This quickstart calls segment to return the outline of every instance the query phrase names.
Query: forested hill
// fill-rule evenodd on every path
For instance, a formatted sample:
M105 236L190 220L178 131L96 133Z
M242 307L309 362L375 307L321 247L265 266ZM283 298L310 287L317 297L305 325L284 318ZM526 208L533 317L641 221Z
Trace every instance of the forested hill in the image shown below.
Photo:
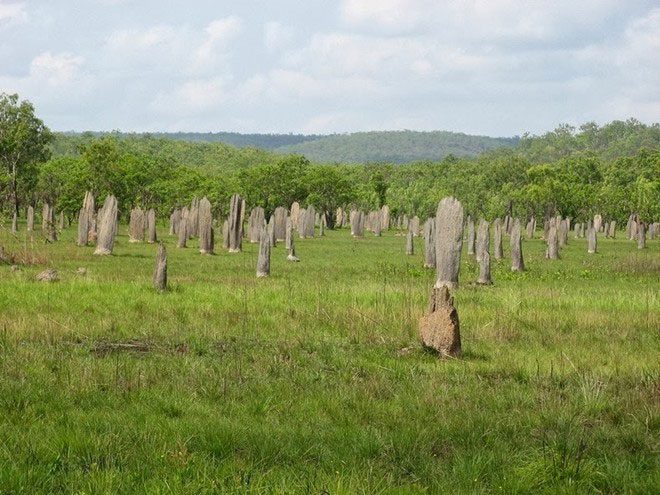
M641 149L660 150L660 123L644 124L632 118L625 121L614 121L600 126L590 121L578 127L563 125L541 135L524 134L521 138L497 138L442 131L425 132L411 131L385 131L327 135L279 134L242 134L225 132L211 133L98 133L94 132L76 133L59 133L52 149L55 156L75 154L77 149L96 138L110 135L118 139L126 149L168 157L178 163L212 168L218 165L244 167L254 164L275 162L285 154L299 154L316 163L406 163L418 161L439 161L450 155L461 158L471 158L484 154L512 153L532 163L545 163L576 156L593 155L607 161L634 155Z
M449 155L460 157L472 157L486 151L501 147L514 147L517 143L519 138L497 138L444 131L421 132L417 131L382 131L378 132L363 132L348 134L332 135L292 145L280 147L275 151L300 154L315 162L361 163L375 162L404 163L422 160L440 160Z
M599 126L593 122L585 123L577 128L569 125L560 125L554 130L538 136L526 134L522 137L516 150L519 156L534 163L552 162L564 158L587 155L593 155L609 162L618 158L632 156L642 149L653 151L660 150L660 123L653 123L648 125L632 118L625 121L615 121Z
M143 157L147 157L151 160L177 165L184 165L209 171L224 172L260 165L276 163L284 158L281 154L255 147L238 147L219 142L191 141L174 139L148 134L96 133L86 132L81 134L73 133L56 133L51 148L53 157L77 157L95 143L102 142L109 143L116 149L118 153Z
M497 138L442 131L426 132L403 131L371 132L326 136L296 144L280 147L275 151L301 154L315 162L363 163L377 162L402 163L426 160L435 161L440 160L451 154L457 157L473 157L489 151L512 149L515 154L533 163L551 162L572 156L593 155L607 161L635 155L641 149L660 150L660 123L645 124L635 119L614 121L600 126L593 122L588 122L578 127L562 124L552 131L539 135L524 134L522 138Z
M110 134L123 140L133 141L145 138L158 141L165 140L183 141L195 143L218 143L243 148L257 148L285 154L302 154L312 162L333 163L371 163L375 162L404 163L422 160L439 160L449 155L460 157L474 157L485 151L501 147L511 147L517 144L519 138L496 138L443 131L424 132L412 131L380 131L348 134L318 135L288 134L243 134L226 132L208 133L123 133L119 132L107 133L89 132L81 134L70 132L64 133L60 136L76 139L99 137Z
M648 219L660 219L660 126L644 124L632 120L599 126L586 124L577 129L565 126L539 136L524 136L516 147L500 147L473 157L448 156L442 160L428 160L405 164L327 164L311 163L300 155L286 155L252 147L241 148L218 142L195 142L138 135L121 136L115 133L100 138L87 134L73 136L58 134L51 146L52 158L36 168L29 168L22 177L21 205L44 201L73 218L77 213L86 190L94 190L101 199L111 193L117 197L124 217L134 205L157 209L159 216L168 216L174 207L189 204L193 198L208 197L218 213L226 214L231 194L239 192L251 206L262 206L269 214L278 206L299 202L313 204L323 211L332 212L339 206L352 205L368 212L388 203L392 212L404 212L425 217L433 214L440 199L448 195L459 197L467 212L487 218L501 216L510 211L521 218L533 215L539 218L559 212L572 218L590 218L596 213L624 223L632 211Z
M219 142L238 147L254 147L269 150L274 150L281 147L300 144L309 141L315 140L324 137L320 135L288 134L243 134L231 132L202 133L186 132L178 132L176 133L154 133L153 136L158 137L196 142Z
M258 148L266 150L274 150L281 147L294 145L327 137L323 135L287 134L244 134L233 132L165 132L143 133L109 132L90 132L80 133L69 131L60 134L71 137L87 136L92 137L102 137L109 134L125 139L145 137L149 138L175 140L191 142L214 143L220 143L242 148L247 147Z

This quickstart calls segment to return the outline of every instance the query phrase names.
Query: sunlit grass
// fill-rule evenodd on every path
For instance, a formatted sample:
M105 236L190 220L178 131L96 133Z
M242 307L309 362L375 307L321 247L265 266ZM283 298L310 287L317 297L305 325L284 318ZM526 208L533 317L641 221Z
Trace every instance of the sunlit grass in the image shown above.
M651 493L660 483L657 454L660 396L660 241L651 241L643 252L630 241L599 239L599 254L587 256L585 240L571 240L560 261L544 260L541 240L524 241L526 273L510 273L510 260L492 263L494 287L473 286L479 269L473 259L464 256L460 289L454 294L460 317L464 358L442 362L419 347L416 322L425 309L434 273L422 268L422 239L417 239L416 256L404 255L405 238L387 232L382 238L352 239L346 230L327 233L324 238L295 241L301 263L287 263L283 243L273 250L271 278L255 278L257 247L246 242L242 254L199 255L194 240L183 251L160 229L168 247L170 291L160 295L150 288L156 246L128 243L124 227L113 257L94 257L92 248L75 247L73 227L53 246L0 233L0 245L32 262L15 271L0 264L0 493L576 493ZM59 270L59 283L36 283L34 276L48 266Z

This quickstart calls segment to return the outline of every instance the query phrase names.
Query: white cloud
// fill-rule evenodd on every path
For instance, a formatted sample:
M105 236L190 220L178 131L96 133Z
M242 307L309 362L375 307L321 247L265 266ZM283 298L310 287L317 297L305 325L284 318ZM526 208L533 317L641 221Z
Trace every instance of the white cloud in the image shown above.
M359 75L330 77L326 75L321 76L304 70L286 69L275 69L265 73L252 76L236 88L234 95L249 102L264 101L285 101L292 103L302 100L309 102L340 98L351 99L369 96L376 97L383 94L372 79Z
M660 7L650 11L647 15L631 21L620 40L608 41L590 46L576 53L576 58L583 64L593 69L600 82L609 81L608 89L613 86L614 92L602 101L601 118L625 118L632 115L640 119L657 121L660 110L660 56Z
M124 52L144 50L166 45L176 41L178 35L172 27L164 25L150 27L146 29L124 29L113 32L110 36L107 43L108 47L112 49Z
M492 55L460 49L430 37L385 37L358 35L335 32L313 36L308 45L300 50L290 52L287 58L288 66L320 78L358 77L377 81L383 86L391 88L398 87L409 90L413 82L419 91L419 84L437 84L438 80L449 81L464 77L468 74L494 68L499 63Z
M347 121L352 120L350 117L348 119L346 114L339 112L333 112L329 113L316 115L308 119L302 126L302 132L309 134L321 134L331 132L335 129L345 127Z
M435 10L433 0L344 0L342 7L342 15L345 21L352 25L374 25L382 29L397 32L403 32L414 29L425 22L425 18L428 12Z
M4 3L0 2L0 28L7 25L12 25L24 23L28 20L28 16L24 2L8 3Z
M343 0L341 7L342 18L349 26L369 32L381 32L390 34L423 33L433 33L438 37L455 43L468 41L481 44L494 43L530 42L543 43L555 42L564 43L582 40L593 34L601 35L600 27L617 16L626 13L631 7L647 4L648 0L631 0L624 2L613 0L555 0L551 2L510 0L455 0L449 1L427 0Z
M660 83L660 11L655 0L557 0L552 2L509 0L341 0L337 2L314 1L305 9L296 8L295 1L261 2L257 10L251 2L208 2L206 9L193 2L160 2L156 0L98 0L76 3L63 0L0 0L0 79L0 90L13 89L36 103L46 119L54 128L195 129L239 128L245 131L342 131L391 128L450 129L503 135L529 130L539 133L563 121L607 120L632 116L657 121ZM283 7L290 15L280 17Z
M633 22L623 33L624 40L608 37L613 46L603 46L597 56L587 61L580 58L581 47L531 45L524 49L511 50L506 44L456 43L446 39L444 31L406 33L330 31L311 35L304 45L287 50L276 67L248 77L231 91L231 98L256 108L275 105L283 106L296 105L303 109L294 128L309 132L331 132L361 129L414 128L447 128L505 135L502 124L510 126L514 120L536 122L536 115L552 115L550 128L562 121L595 119L595 109L605 108L613 113L615 102L635 115L634 109L649 101L649 94L634 100L612 97L613 86L601 82L595 67L603 66L602 61L619 55L615 47L628 44L627 53L635 48L646 57L643 62L622 52L622 58L647 70L655 64L650 61L659 31L652 17ZM553 31L520 21L491 31L496 39L517 36L541 39L551 36ZM510 133L539 129L538 125L523 122ZM486 4L480 3L483 8L479 16L495 15ZM627 80L628 85L638 91L647 84ZM629 69L610 64L610 71L632 73ZM484 119L494 112L499 114L490 122ZM566 106L552 103L552 110L547 109L550 102L566 102ZM644 114L648 115L658 107L652 106ZM611 72L603 81L613 80Z
M85 114L98 99L94 97L94 92L96 81L94 77L83 70L85 62L82 56L67 52L59 53L53 53L48 51L39 54L31 61L27 72L21 76L0 76L0 87L2 91L15 92L34 103L40 116L44 119L48 126L55 129L72 129L79 125L81 115Z
M634 20L626 30L624 38L625 42L624 49L626 54L619 58L618 62L624 64L637 64L641 68L648 68L657 78L660 74L660 37L660 8L656 8L649 12L647 16Z
M218 106L227 100L227 81L221 77L215 77L207 79L194 79L185 81L173 91L164 91L158 93L151 104L151 108L160 113L172 115L197 115L216 111Z
M120 29L114 31L108 36L102 49L94 58L94 62L104 70L108 76L137 77L152 73L160 73L164 74L183 71L190 63L190 52L194 49L195 43L194 34L184 26L177 27L162 24L143 28Z
M197 65L214 64L218 57L224 55L228 43L234 39L242 30L242 23L241 19L235 16L230 16L225 18L214 20L205 28L206 38L196 51L196 61Z
M228 17L212 21L205 29L205 31L208 35L210 40L220 43L229 41L239 34L242 28L242 20L234 15Z
M249 77L235 89L235 97L241 101L250 104L256 103L264 96L269 84L268 76L264 74L256 74Z
M98 3L102 5L111 6L117 6L126 4L131 3L134 1L132 0L97 0Z
M32 61L30 65L30 76L34 78L48 83L54 86L62 85L70 82L79 75L79 70L84 61L83 57L74 55L70 53L53 54L49 51L37 55Z
M272 21L265 24L264 29L264 44L269 51L276 51L286 47L292 42L294 35L293 29L280 23L275 21Z
M113 71L124 74L131 73L142 76L146 73L161 74L164 80L176 79L180 77L210 77L222 69L227 70L226 61L230 52L230 44L242 30L242 20L235 15L211 21L202 31L186 24L175 26L163 24L149 27L116 30L107 38L101 58L106 57L101 62L112 68Z

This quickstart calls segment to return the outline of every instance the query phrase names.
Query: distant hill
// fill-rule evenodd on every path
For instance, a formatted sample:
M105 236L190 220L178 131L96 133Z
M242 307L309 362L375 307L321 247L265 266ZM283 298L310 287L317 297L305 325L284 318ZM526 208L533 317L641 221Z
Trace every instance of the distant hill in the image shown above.
M444 131L421 132L417 131L379 131L332 135L276 148L278 152L302 154L313 162L334 162L351 163L384 162L404 163L422 160L440 160L451 154L460 157L471 157L499 147L515 147L519 141L518 137L508 138L497 138Z
M274 150L281 147L295 145L325 137L321 135L285 134L243 134L231 132L204 133L184 132L179 132L177 133L153 133L153 137L158 137L197 142L220 142L238 147L255 147L270 150Z
M286 154L302 154L311 161L332 163L336 162L351 163L385 162L402 163L423 160L439 160L451 154L460 157L472 157L486 151L501 147L513 147L519 142L518 138L496 138L443 131L422 132L414 131L379 131L347 134L317 135L291 134L242 134L230 132L202 133L191 132L159 133L88 132L83 133L65 132L60 135L76 138L98 137L110 134L122 139L134 140L144 138L172 140L196 143L220 143L241 148L256 148Z
M274 150L280 147L294 145L325 137L324 135L285 134L244 134L233 132L161 132L147 133L107 132L101 132L89 131L82 133L70 131L60 133L67 136L78 136L82 134L90 136L99 137L111 134L120 138L130 138L149 137L184 141L191 142L221 143L243 148L248 147L260 148L267 150Z
M129 148L151 149L154 154L169 153L182 163L211 168L219 163L230 163L240 167L255 163L275 162L284 154L299 154L316 163L404 163L419 161L439 161L449 155L468 158L484 154L512 153L534 163L550 162L571 156L589 154L609 161L622 157L635 155L640 149L655 150L660 149L660 123L645 124L633 118L623 121L614 121L600 126L593 122L588 122L578 127L562 124L553 130L540 135L525 134L521 137L497 138L444 131L380 131L325 135L285 134L243 134L231 132L200 133L192 132L165 133L83 132L57 132L58 138L52 147L55 156L74 154L80 145L93 138L111 135L117 138Z

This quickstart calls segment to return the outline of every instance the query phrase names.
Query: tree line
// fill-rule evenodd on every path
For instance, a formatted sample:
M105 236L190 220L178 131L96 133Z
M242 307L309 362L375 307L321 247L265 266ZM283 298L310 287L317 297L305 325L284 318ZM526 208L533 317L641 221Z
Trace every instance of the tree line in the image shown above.
M338 206L372 210L388 204L393 214L405 213L422 217L433 215L440 199L451 194L459 198L469 213L488 218L507 215L542 218L557 214L583 220L597 213L624 224L631 212L648 221L660 219L660 147L653 137L658 125L646 126L635 121L598 126L585 125L579 131L565 126L539 137L523 136L518 146L488 151L475 158L448 156L438 161L423 161L407 164L317 164L300 155L280 155L253 148L237 148L220 143L196 143L146 136L52 134L36 115L31 104L13 95L0 95L0 202L6 217L21 208L46 202L72 219L76 217L87 189L99 197L112 193L118 198L120 214L126 216L132 207L154 208L161 218L196 197L208 196L217 215L226 215L230 196L238 191L251 206L262 206L269 215L278 206L289 206L294 200L326 213L331 224Z
M429 158L440 160L450 155L461 157L473 157L483 152L501 147L512 147L518 143L519 138L497 138L444 131L434 131L426 132L406 130L402 131L378 131L331 135L287 146L280 147L278 151L301 154L312 160L323 163L347 163L388 162L402 164Z

